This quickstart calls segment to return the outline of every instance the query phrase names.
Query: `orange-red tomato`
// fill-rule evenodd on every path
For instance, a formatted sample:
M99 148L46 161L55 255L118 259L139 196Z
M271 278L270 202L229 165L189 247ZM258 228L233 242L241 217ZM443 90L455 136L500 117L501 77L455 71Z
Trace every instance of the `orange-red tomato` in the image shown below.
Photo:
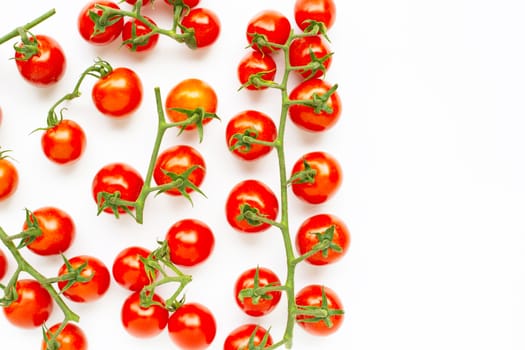
M60 350L88 350L88 344L86 336L82 329L72 323L68 323L55 339L58 342ZM53 325L46 333L46 337L49 339L57 330L61 325L60 323ZM41 350L47 350L47 344L43 341Z
M53 309L53 300L49 293L38 281L31 279L20 279L15 283L16 292L18 296L16 300L9 305L3 308L4 313L8 321L14 325L23 328L33 328L41 326L49 317Z
M73 163L80 158L84 151L86 146L86 137L84 131L76 122L67 119L63 119L56 125L48 129L46 129L41 139L41 146L46 157L50 160L58 164L69 164Z
M2 158L2 154L0 152L0 201L4 200L10 197L16 190L18 186L19 178L18 172L16 168L11 161L5 158Z

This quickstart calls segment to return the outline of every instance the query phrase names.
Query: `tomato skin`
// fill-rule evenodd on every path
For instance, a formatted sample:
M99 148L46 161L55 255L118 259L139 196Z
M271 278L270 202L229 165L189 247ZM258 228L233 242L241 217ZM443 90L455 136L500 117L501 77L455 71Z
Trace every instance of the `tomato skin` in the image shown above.
M58 286L64 296L75 302L91 302L99 299L108 291L110 284L110 272L104 263L96 257L86 255L82 255L71 258L68 260L72 267L78 269L82 264L87 264L80 273L81 276L87 278L93 276L88 282L76 282L66 290L63 290L67 283L67 281L59 281ZM67 266L63 263L58 272L58 276L61 276L67 273Z
M42 232L34 241L27 245L27 248L36 254L44 256L63 254L71 245L74 240L76 233L75 225L73 219L64 211L55 207L43 207L33 211L33 217L35 217ZM23 227L25 231L28 227L27 222L24 222Z
M237 217L241 214L240 209L241 205L246 204L258 210L259 215L265 216L268 219L275 220L278 212L279 204L276 196L268 186L257 180L249 179L239 183L231 190L226 203L226 214L227 220L232 227L242 232L249 233L256 233L264 231L270 227L270 223L262 223L255 226L244 220L238 221Z
M336 6L334 0L297 0L294 9L294 17L296 22L300 29L304 31L309 25L308 20L314 20L323 23L327 29L330 29L334 24L336 17Z
M84 152L86 145L86 137L84 131L76 122L67 119L63 119L56 125L48 129L46 129L41 139L41 146L46 157L50 160L58 164L71 164L78 160Z
M273 81L276 75L276 64L274 60L270 55L262 53L258 51L250 51L243 57L238 66L238 77L241 84L249 90L263 90L268 88L268 86L262 86L258 87L253 85L254 84L245 85L249 80L251 75L266 72L260 78L267 81Z
M256 44L252 42L255 34L264 35L269 43L282 45L286 43L291 31L291 25L288 19L280 12L273 10L263 10L250 19L247 27L246 34L247 41L251 45L253 49L268 54L278 50L277 48L268 46L262 47L258 47Z
M340 165L337 160L327 153L323 152L310 152L297 161L292 168L292 175L305 169L304 162L305 160L316 172L313 183L292 183L291 187L294 194L299 198L311 204L317 204L324 203L336 193L342 182L342 170Z
M99 15L103 12L99 9L95 8L95 5L100 5L114 8L115 9L120 9L120 7L115 3L111 1L101 0L96 0L85 5L80 12L77 22L77 27L82 38L93 45L106 45L112 42L119 37L123 29L124 21L122 17L117 20L116 22L109 26L107 26L104 32L93 35L95 25L90 16L90 12L94 12Z
M333 110L330 113L323 111L316 113L313 107L301 105L292 105L289 109L289 114L292 122L299 127L307 131L314 132L319 132L327 130L335 125L339 118L341 113L341 100L336 90L330 97L327 102L327 106ZM333 87L324 81L319 79L310 79L301 83L291 91L289 98L292 100L312 100L314 94L321 96L329 91Z
M96 202L97 200L98 193L103 192L114 193L118 191L121 195L121 199L134 202L138 198L144 184L144 181L139 173L135 169L128 165L121 163L111 163L100 169L96 174L92 183L92 193ZM105 208L104 211L109 213L113 213L111 208ZM119 213L125 213L124 208L119 208ZM131 206L129 210L133 209Z
M15 286L18 297L13 303L3 308L4 313L8 321L15 326L22 328L32 328L39 327L47 321L53 310L53 299L44 287L38 281L31 279L19 279Z
M253 342L255 346L260 345L264 337L267 333L267 330L255 324L245 324L231 331L225 340L223 350L249 350L249 342L252 335L255 330L254 342ZM267 341L264 348L270 347L273 343L272 337L268 335Z
M193 29L194 33L196 48L200 48L209 46L217 40L219 36L221 27L219 18L217 16L213 11L205 8L195 8L190 10L188 14L182 18L181 24L188 29Z
M168 322L169 313L165 307L155 304L145 308L140 305L140 292L134 292L126 299L121 309L121 320L124 327L127 332L132 335L139 338L148 338L153 337L161 333L165 328ZM165 303L163 299L155 293L153 296L153 301L164 305Z
M0 201L5 200L13 195L16 191L18 187L19 179L18 171L11 161L7 159L0 156Z
M296 295L295 300L297 306L322 306L323 298L322 299L323 291L326 297L328 309L339 310L343 310L342 302L334 291L326 286L318 285L309 285L300 290ZM304 315L297 315L296 320L297 324L309 333L314 335L323 336L329 335L337 331L340 327L344 319L344 315L332 315L330 318L333 324L331 328L328 327L322 319L317 322L305 322L301 321L313 317Z
M182 81L172 88L168 94L165 103L167 118L173 122L180 122L185 120L188 118L186 114L173 110L173 108L180 108L190 110L194 110L201 107L206 112L211 113L215 113L217 108L217 96L212 87L200 79L191 78ZM185 130L191 130L196 129L196 124L191 124L186 126ZM203 124L210 123L211 119L207 118L203 120Z
M226 139L229 147L233 146L239 141L232 137L236 134L243 134L249 130L257 132L257 140L269 142L274 142L277 137L277 129L272 119L264 113L253 110L246 110L234 116L228 123L226 129ZM244 160L249 161L257 159L264 156L272 151L273 147L257 144L252 144L250 148L243 146L232 150L232 153L236 156ZM255 133L251 132L251 136L255 138Z
M346 253L350 244L350 233L344 222L336 216L328 214L317 214L306 219L300 226L297 233L295 242L298 251L301 255L310 251L314 246L320 242L318 236L333 226L334 228L332 243L337 245L342 249L341 253L329 248L325 257L322 250L305 260L313 265L324 265L333 263L341 259Z
M85 334L81 328L72 323L68 323L64 328L58 335L55 339L59 344L59 350L88 350L88 343ZM46 332L46 336L49 338L58 330L61 324L60 323L54 325ZM41 350L47 350L47 345L43 340Z
M125 0L126 3L133 5L138 1L136 0ZM150 0L143 0L142 2L142 6L144 6L148 4Z
M213 341L216 334L216 322L214 316L208 308L198 303L185 303L174 312L170 317L168 323L168 330L170 338L176 345L185 350L201 350L207 348Z
M124 67L120 67L115 69L109 74L97 81L92 88L92 100L98 110L105 115L118 118L127 116L136 111L142 102L143 88L141 80L133 70Z
M213 250L215 243L214 235L210 228L202 221L195 219L183 219L172 225L169 229L165 239L168 245L170 253L170 259L174 264L184 266L194 266L206 260L210 255Z
M171 182L173 180L167 175L162 170L174 173L179 175L183 173L193 166L197 165L199 168L194 169L188 177L188 180L198 187L201 185L204 179L206 171L206 166L202 155L193 147L186 145L177 145L164 150L158 157L154 167L153 177L157 185L163 185ZM174 188L165 192L165 193L176 196L181 195L181 193L178 189ZM193 192L193 189L187 187L186 191L189 193Z
M239 299L239 293L244 289L249 289L254 287L254 280L257 269L255 267L244 272L237 278L234 289L234 294L236 302L243 312L250 316L257 317L263 316L271 312L276 307L280 300L282 292L276 291L264 294L272 299L268 299L261 297L256 304L253 303L251 297L245 298L242 300ZM282 285L277 275L269 269L262 267L258 267L258 283L259 287L264 287L270 285Z
M2 250L0 250L0 280L3 279L7 272L8 266L8 262L6 257Z
M137 19L133 19L125 22L122 32L122 40L126 41L132 38L133 29L137 37L150 33L151 29L143 22ZM125 44L130 50L138 52L143 52L153 50L157 44L159 38L159 34L155 34L148 38L147 42L141 45L137 45L134 47L132 43L127 43ZM157 25L150 17L144 16L147 21L154 25Z
M15 61L18 69L23 78L30 83L36 86L43 87L55 84L63 77L66 67L66 57L63 50L57 41L50 37L45 35L35 35L38 45L38 53L27 60L22 60L23 56L20 52L15 52ZM34 38L30 36L29 40L34 43ZM23 42L17 46L23 47Z
M311 52L318 58L323 58L331 53L322 37L318 36L310 36L308 37L302 37L293 40L290 45L290 63L292 67L304 66L313 62L310 56ZM319 70L311 77L312 71L311 69L309 70L297 70L296 72L304 78L320 78L324 74L322 70ZM323 62L323 66L327 69L331 66L332 58L330 57Z
M183 0L184 4L191 8L194 7L199 4L200 0ZM166 4L173 5L169 2L175 0L164 0Z
M137 246L132 246L126 248L119 252L114 261L112 267L112 275L116 282L123 287L132 291L139 291L151 282L149 276L146 271L141 258L147 258L151 252L151 251L145 248Z

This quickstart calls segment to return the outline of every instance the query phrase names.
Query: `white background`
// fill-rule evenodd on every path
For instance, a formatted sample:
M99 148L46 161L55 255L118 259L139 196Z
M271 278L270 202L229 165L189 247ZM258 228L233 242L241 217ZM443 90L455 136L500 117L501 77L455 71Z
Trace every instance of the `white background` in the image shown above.
M293 162L306 152L323 149L337 157L345 170L343 187L331 201L317 208L291 198L292 227L314 213L329 212L344 218L352 233L351 250L339 264L322 268L300 267L296 286L322 282L338 292L345 305L346 317L342 330L327 338L315 338L296 328L295 349L517 349L525 349L525 249L524 227L525 194L524 137L525 50L523 43L525 3L517 0L463 0L425 1L405 0L345 1L338 1L337 21L330 33L335 56L326 80L339 83L344 111L338 126L324 134L310 135L290 125L287 132L288 162ZM212 48L193 52L162 37L154 54L136 56L117 46L93 47L82 41L76 30L76 18L85 1L28 1L3 4L0 33L4 33L55 6L57 14L33 31L56 37L68 56L68 69L61 83L50 89L37 89L21 79L14 65L11 43L0 46L0 102L4 116L0 131L0 145L11 150L20 174L20 188L10 200L0 203L0 225L9 233L19 232L24 220L23 209L54 205L67 211L77 223L77 239L66 255L89 254L100 257L109 267L118 251L135 243L152 248L174 222L190 216L204 220L215 231L216 247L208 262L187 271L195 277L187 292L187 299L207 305L216 316L219 331L211 349L222 349L222 341L231 329L250 320L236 308L231 290L238 274L260 263L284 275L282 243L276 230L250 237L233 231L224 219L224 201L231 186L248 177L260 178L277 189L275 154L255 164L243 164L227 153L223 131L229 118L243 109L258 109L277 117L279 96L270 91L260 94L237 92L236 67L244 52L247 21L260 10L273 7L292 18L294 1L200 1L219 15L222 23L221 37ZM178 138L169 132L165 144L186 143L197 147L207 160L208 172L202 187L209 199L194 196L195 206L169 196L149 197L142 227L124 216L119 221L108 215L97 216L89 185L98 168L113 161L124 161L145 173L155 130L154 86L159 86L164 94L179 81L189 77L203 78L217 90L221 120L208 124L202 145L191 134ZM40 152L40 136L29 132L45 123L46 112L54 100L71 89L79 75L99 55L115 65L135 68L144 83L144 100L138 112L126 121L113 121L97 113L89 98L91 80L84 85L84 96L69 105L67 116L79 122L87 133L88 147L81 161L65 168L50 163ZM165 332L156 339L139 340L127 335L120 324L119 309L127 293L114 282L106 297L92 304L71 304L81 316L81 325L89 337L90 349L107 349L111 346L128 349L175 349ZM41 331L16 329L0 317L1 348L38 349ZM276 311L259 322L272 327L274 339L278 340L283 329L284 306L282 302ZM61 260L26 256L48 275L53 275ZM170 25L164 5L150 12L160 25ZM56 310L51 321L58 322L62 316Z

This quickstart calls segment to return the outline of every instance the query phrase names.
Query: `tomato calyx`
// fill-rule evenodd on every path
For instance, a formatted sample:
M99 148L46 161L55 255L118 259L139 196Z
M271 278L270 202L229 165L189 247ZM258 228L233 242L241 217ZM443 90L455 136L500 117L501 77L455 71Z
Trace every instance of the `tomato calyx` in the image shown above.
M202 142L204 135L204 128L205 120L212 119L216 119L220 120L220 117L215 113L206 112L203 108L199 107L192 110L191 109L177 108L169 108L169 109L186 115L187 119L178 122L174 122L170 123L170 127L173 126L180 128L179 135L183 133L189 126L196 127L198 134L199 142Z
M14 50L21 56L14 58L21 61L28 61L34 56L39 54L39 46L38 41L36 35L29 32L22 28L18 28L19 34L21 39L21 43L15 43L13 46Z
M270 73L271 73L275 72L275 68L274 70L261 71L256 73L251 74L246 82L239 87L238 91L239 91L250 86L257 90L264 88L273 87L278 87L278 84L277 84L273 81L268 80L264 79L264 76Z
M329 104L330 98L336 91L338 87L338 84L334 84L329 90L322 94L314 93L311 98L312 99L306 100L294 100L290 101L289 105L302 105L310 107L314 110L314 113L319 114L323 112L328 113L333 113L333 108Z
M312 78L317 76L318 72L321 72L323 77L325 75L327 70L326 63L330 61L334 53L331 52L321 57L317 57L312 49L310 47L309 54L311 62L309 64L302 66L293 66L292 69L297 71L301 73L304 72L311 72L303 80L308 80Z
M131 216L136 219L136 217L134 213L130 207L136 207L136 202L128 201L122 199L120 191L116 191L112 193L106 192L99 192L97 195L97 215L101 214L104 210L108 208L112 211L116 218L120 217L120 209L124 211Z
M323 286L321 289L321 306L307 305L296 305L297 308L296 315L300 317L300 323L314 323L323 322L329 329L335 326L331 317L344 315L344 310L338 309L330 308L327 296Z
M276 221L269 219L264 215L262 215L258 209L246 203L244 203L239 206L239 214L235 219L240 222L245 221L251 226L256 227L265 224L269 224L275 226L280 225Z
M252 47L262 52L272 52L277 51L283 48L285 46L280 44L269 41L266 35L264 34L259 33L255 32L256 33L247 33L248 36L252 37L251 41L247 47L245 48L249 48Z
M232 135L228 141L230 151L234 151L237 150L243 153L247 153L251 151L252 147L254 144L271 147L275 147L275 142L270 142L258 139L259 135L259 131L252 128L248 128L242 133L236 133Z
M60 289L62 293L68 290L72 286L76 283L84 283L88 282L92 280L94 276L94 273L86 277L82 275L83 270L88 266L88 262L86 261L76 267L74 267L71 263L66 257L62 255L63 260L66 268L66 272L61 275L61 276L57 278L49 279L50 282L61 282L65 281L67 282L65 286Z
M189 193L191 191L195 191L202 195L206 197L205 193L188 178L196 169L205 169L199 165L195 165L180 174L175 173L167 171L162 168L162 172L169 177L172 181L166 184L156 187L155 188L159 194L168 191L172 189L177 189L183 197L185 197L193 206L193 202Z
M330 251L341 254L344 252L344 249L338 244L334 242L335 230L335 225L332 225L324 231L312 233L317 237L318 243L312 246L310 250L298 257L292 263L297 264L311 257L320 252L325 259L329 256Z
M324 23L322 22L311 19L310 19L303 22L305 24L307 24L304 30L305 34L313 36L317 35L321 35L327 39L330 42L328 35L327 36L328 29Z
M241 302L248 298L251 300L252 304L257 305L262 300L270 300L274 298L269 292L279 291L283 289L278 283L269 283L261 287L259 273L259 267L257 266L253 280L253 287L249 288L245 288L240 291L237 297Z
M288 181L288 184L301 184L310 183L310 184L315 182L315 177L317 173L317 170L311 167L310 163L305 159L303 157L303 169L293 174Z

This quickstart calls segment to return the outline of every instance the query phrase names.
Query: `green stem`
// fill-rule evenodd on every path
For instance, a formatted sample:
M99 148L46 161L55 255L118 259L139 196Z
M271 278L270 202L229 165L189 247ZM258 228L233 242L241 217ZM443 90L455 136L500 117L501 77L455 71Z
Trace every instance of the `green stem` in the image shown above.
M20 29L25 32L39 24L50 17L56 13L56 9L51 9L42 15L20 27L18 27L14 29L5 35L1 37L0 38L0 45L18 36L19 36L20 30Z

